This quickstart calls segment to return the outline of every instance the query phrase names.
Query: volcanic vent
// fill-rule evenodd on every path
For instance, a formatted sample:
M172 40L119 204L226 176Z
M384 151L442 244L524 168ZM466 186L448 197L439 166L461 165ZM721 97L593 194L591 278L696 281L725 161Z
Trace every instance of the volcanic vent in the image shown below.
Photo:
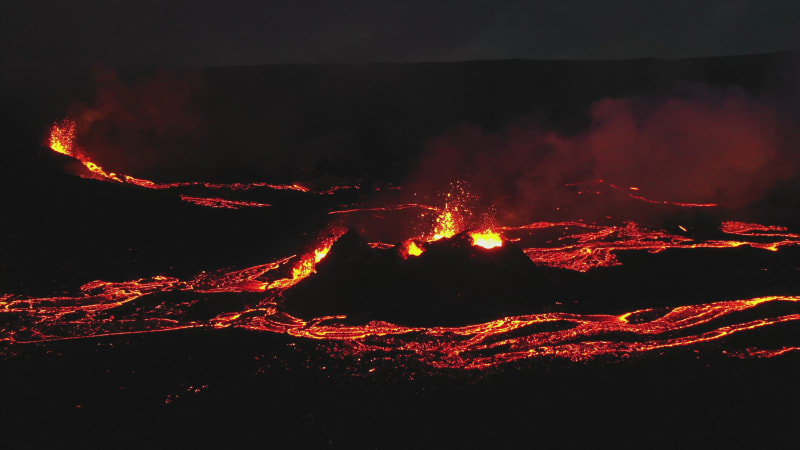
M319 263L314 276L284 293L287 311L300 317L326 316L343 314L357 322L383 320L405 325L461 325L500 318L508 314L540 311L551 302L549 294L557 291L566 278L563 270L543 268L533 263L518 246L509 243L488 249L474 244L472 238L465 232L424 244L424 252L417 256L403 257L403 247L372 248L356 233L351 231L338 240L331 249L330 256Z

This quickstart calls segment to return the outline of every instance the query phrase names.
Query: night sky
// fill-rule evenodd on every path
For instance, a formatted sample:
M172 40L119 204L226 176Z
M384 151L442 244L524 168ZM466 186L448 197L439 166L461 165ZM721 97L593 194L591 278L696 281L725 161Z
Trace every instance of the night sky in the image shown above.
M213 2L148 0L126 1L76 1L5 0L0 5L0 63L7 68L35 68L59 66L83 66L100 63L116 66L155 65L213 66L278 63L451 61L519 58L542 59L615 59L641 57L687 57L758 53L800 48L800 2L793 0L669 0L600 1L562 0L554 1L416 0L390 1L375 0L359 1L262 0Z

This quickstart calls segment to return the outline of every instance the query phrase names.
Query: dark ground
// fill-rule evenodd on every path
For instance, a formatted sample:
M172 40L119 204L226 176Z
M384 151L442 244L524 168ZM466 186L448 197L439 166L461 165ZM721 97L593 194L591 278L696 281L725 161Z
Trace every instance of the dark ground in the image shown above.
M485 373L433 373L412 364L399 368L385 363L371 374L364 365L331 359L311 343L237 330L207 331L193 330L5 348L0 364L0 429L7 448L337 447L342 448L517 448L521 447L796 448L800 442L798 405L800 367L797 353L769 360L722 357L720 344L623 361L597 361L587 364L536 361ZM43 296L69 290L94 279L122 280L157 274L191 276L202 270L256 264L291 253L327 223L329 217L316 211L357 199L347 192L326 198L283 192L270 199L279 207L253 211L213 211L182 203L169 193L151 192L74 177L63 172L63 162L39 146L51 120L60 118L74 98L87 98L92 90L80 75L50 73L27 77L6 74L3 117L2 220L0 227L0 291ZM564 129L580 126L586 105L593 99L639 91L664 92L680 81L738 85L759 93L786 81L767 68L794 64L795 55L771 55L710 60L603 62L510 62L440 65L231 68L209 70L206 75L219 103L242 101L243 117L257 110L301 136L303 123L315 122L320 140L338 128L357 138L355 156L346 167L330 161L300 175L311 177L323 171L366 180L400 181L414 162L421 141L465 120L500 128L508 119L534 113ZM797 294L797 252L790 249L774 254L740 249L724 254L627 255L623 268L586 275L596 287L574 295L593 292L604 313L649 306L640 294L655 283L662 303L688 289L694 297L679 300L688 304L706 297L741 298L772 293ZM737 215L798 229L798 182L790 181L776 188L766 200ZM796 326L786 325L728 340L731 345L798 345ZM395 306L369 311L369 305L339 303L344 308L409 321L439 321L435 307L418 316ZM268 178L258 173L221 169L212 174L198 165L190 178L206 176ZM463 320L481 319L486 312L477 298L464 313ZM776 270L749 278L740 275L764 264ZM519 312L513 301L488 315ZM296 87L277 86L274 80L290 80ZM288 169L278 176L296 176ZM724 260L723 268L708 268Z
M511 367L494 374L445 373L432 375L397 374L397 367L381 367L373 373L355 372L346 364L327 361L305 344L289 347L283 338L239 331L204 332L192 331L73 342L27 348L2 362L2 419L5 448L201 448L224 447L265 448L487 448L552 447L695 448L795 448L800 441L796 413L798 356L761 360L722 359L714 349L675 353L622 362L598 362L587 365L540 362Z

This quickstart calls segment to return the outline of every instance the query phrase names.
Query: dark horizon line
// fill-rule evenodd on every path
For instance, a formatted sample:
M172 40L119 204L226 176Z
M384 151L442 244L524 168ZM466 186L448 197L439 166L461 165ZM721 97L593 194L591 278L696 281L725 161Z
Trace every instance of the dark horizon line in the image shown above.
M680 57L661 57L653 56L629 58L590 58L582 59L560 58L549 58L545 59L527 58L474 59L458 60L406 61L384 61L380 60L368 61L314 62L284 62L262 63L248 63L224 65L180 64L153 63L139 64L118 64L103 62L98 62L87 64L61 65L59 70L78 71L90 70L94 67L105 67L113 69L216 69L237 68L276 67L343 66L396 66L470 64L535 62L540 63L599 63L653 61L675 62L682 61L712 60L757 57L772 57L777 56L800 57L800 46L788 49L756 53L742 53L719 55ZM44 68L27 65L6 66L6 72L18 70L27 71L33 70L38 71Z

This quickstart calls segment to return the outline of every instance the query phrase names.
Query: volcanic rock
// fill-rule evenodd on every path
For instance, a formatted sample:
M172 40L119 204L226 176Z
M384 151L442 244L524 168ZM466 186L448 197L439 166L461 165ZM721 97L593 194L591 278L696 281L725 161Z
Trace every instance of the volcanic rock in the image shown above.
M576 275L565 270L538 267L517 247L510 243L492 250L474 246L465 234L427 244L423 255L404 259L397 247L389 250L371 249L355 232L349 231L333 246L327 257L317 265L317 272L285 293L285 308L291 313L303 317L345 314L354 321L382 320L405 325L455 325L495 319L514 314L539 312L551 303Z

